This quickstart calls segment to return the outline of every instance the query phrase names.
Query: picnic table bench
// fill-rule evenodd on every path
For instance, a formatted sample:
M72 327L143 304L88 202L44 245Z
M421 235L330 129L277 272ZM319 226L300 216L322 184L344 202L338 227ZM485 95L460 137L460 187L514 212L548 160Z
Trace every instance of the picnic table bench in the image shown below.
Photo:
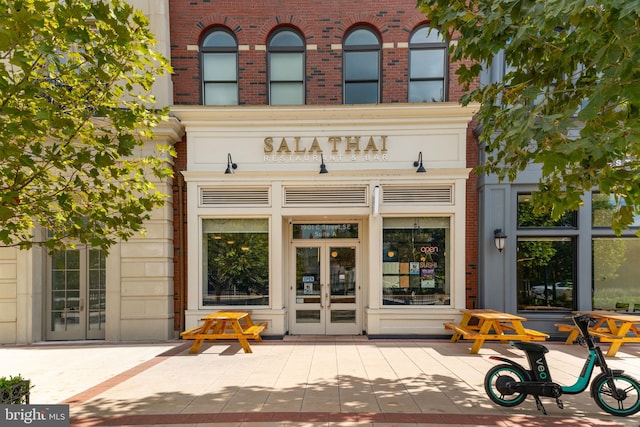
M595 319L596 323L589 327L590 334L599 338L600 342L607 342L611 344L606 354L607 357L613 357L624 343L635 343L640 342L640 316L612 311L600 310L577 312L576 313L586 314ZM564 344L570 345L574 343L579 335L579 330L575 325L567 324L554 324L560 332L570 332Z
M254 323L248 312L237 312L219 311L205 316L201 319L205 322L202 325L186 330L180 334L183 339L193 339L194 342L190 349L189 353L193 354L198 352L201 346L204 341L229 340L229 339L236 340L240 343L245 353L253 353L247 340L251 339L258 342L262 341L260 334L268 325L265 323Z
M466 309L462 310L463 316L459 324L448 322L444 324L445 329L453 330L451 342L456 342L462 339L475 340L469 352L473 354L478 353L485 340L511 341L516 340L526 341L539 340L546 340L550 335L531 329L525 328L522 323L526 318L507 313L503 313L492 309L477 309L473 310Z

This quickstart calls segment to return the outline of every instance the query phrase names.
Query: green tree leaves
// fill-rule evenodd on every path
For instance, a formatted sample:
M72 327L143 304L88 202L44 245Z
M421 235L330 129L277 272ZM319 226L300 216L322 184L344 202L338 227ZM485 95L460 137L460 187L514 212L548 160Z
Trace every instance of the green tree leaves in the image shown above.
M615 215L613 228L618 232L631 223L632 216L640 214L640 33L640 3L618 0L458 0L446 2L419 0L418 4L431 20L431 25L447 32L456 41L451 48L452 59L462 63L457 75L471 92L461 100L464 104L481 102L478 118L483 131L480 137L487 153L487 161L478 168L479 172L494 173L502 180L512 180L529 165L540 165L542 172L540 187L542 197L538 200L558 218L566 209L576 209L581 203L581 194L594 188L616 197L624 208ZM505 79L477 88L481 65L491 64L495 55L504 49L507 66Z
M154 50L155 39L149 30L147 19L123 0L0 0L0 244L27 248L39 243L52 250L77 243L89 243L104 249L142 229L143 222L149 218L150 211L164 203L166 196L157 190L154 183L171 176L170 157L173 153L172 147L157 147L155 153L141 149L157 124L168 116L166 110L153 110L153 97L148 93L156 77L170 71L168 61ZM46 228L46 239L37 239L37 228Z

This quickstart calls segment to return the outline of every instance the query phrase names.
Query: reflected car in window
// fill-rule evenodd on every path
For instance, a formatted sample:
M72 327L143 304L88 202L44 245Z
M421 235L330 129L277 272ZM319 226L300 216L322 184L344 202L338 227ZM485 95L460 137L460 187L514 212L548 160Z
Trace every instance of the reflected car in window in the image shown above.
M556 282L554 283L531 286L532 292L536 298L544 300L569 301L573 299L573 282Z

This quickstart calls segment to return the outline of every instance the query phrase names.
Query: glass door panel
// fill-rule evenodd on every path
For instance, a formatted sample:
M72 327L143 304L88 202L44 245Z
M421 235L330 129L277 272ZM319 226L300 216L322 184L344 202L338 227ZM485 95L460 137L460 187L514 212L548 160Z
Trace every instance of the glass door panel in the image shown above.
M331 244L324 242L318 242L313 245L295 245L295 285L292 295L292 324L290 330L291 334L313 334L322 335L355 334L359 333L357 309L357 301L358 289L356 278L356 246L351 245Z
M302 328L310 333L324 333L321 326L322 318L321 309L323 305L322 300L320 255L321 247L298 247L296 250L296 282L294 310L295 310L295 323L308 325L313 324L316 326L308 326Z
M47 306L48 310L46 339L53 340L69 340L104 339L106 272L106 259L104 253L99 249L89 249L81 248L56 252L51 255Z
M106 315L105 311L106 307L106 257L101 249L89 249L88 286L88 302L87 306L88 313L87 338L92 339L103 339Z
M81 315L80 294L80 250L67 250L55 253L52 257L51 282L51 300L50 298L51 309L50 313L51 331L56 332L63 333L68 336L68 339L80 339L84 338L81 331L84 329L84 322Z
M328 289L329 295L329 303L327 308L329 312L327 330L327 334L356 334L359 332L357 326L357 314L356 297L357 293L356 270L356 246L335 246L333 245L328 248L329 260L329 284Z

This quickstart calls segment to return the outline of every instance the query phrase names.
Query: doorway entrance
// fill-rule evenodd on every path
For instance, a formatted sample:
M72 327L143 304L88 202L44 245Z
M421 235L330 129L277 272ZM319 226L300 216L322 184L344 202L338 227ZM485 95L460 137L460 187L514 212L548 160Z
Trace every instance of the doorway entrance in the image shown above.
M357 261L359 244L357 240L340 242L326 240L320 241L294 243L293 254L295 259L293 263L295 285L291 287L291 311L290 334L337 335L356 335L361 333L359 301L360 297L360 287Z
M82 247L56 252L49 257L47 296L46 340L72 340L105 339L106 281L106 258L104 253L101 249Z

